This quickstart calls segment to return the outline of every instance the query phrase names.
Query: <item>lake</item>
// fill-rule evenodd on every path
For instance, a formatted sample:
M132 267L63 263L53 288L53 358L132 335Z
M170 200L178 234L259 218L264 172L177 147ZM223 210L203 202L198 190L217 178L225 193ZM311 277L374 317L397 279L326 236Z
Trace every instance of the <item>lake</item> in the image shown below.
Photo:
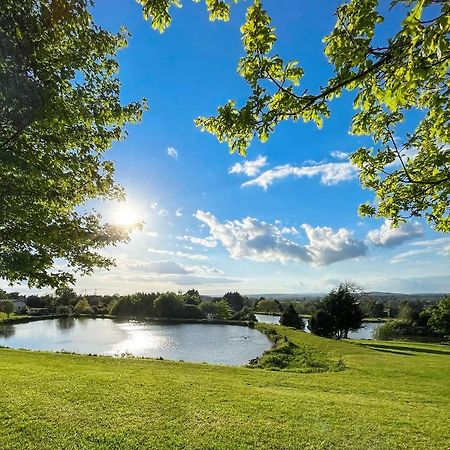
M348 337L351 339L373 339L372 333L375 329L379 327L383 323L364 322L363 327L355 332L349 332ZM278 324L280 317L266 314L255 314L258 321L263 323ZM304 319L306 326L305 331L309 333L310 332L307 327L308 325L308 319Z
M271 348L272 342L262 333L249 327L217 324L179 324L155 323L144 321L83 318L61 318L11 325L0 326L0 345L15 348L49 351L63 351L114 356L119 356L127 353L136 356L209 363L213 364L242 365L259 356L265 351Z

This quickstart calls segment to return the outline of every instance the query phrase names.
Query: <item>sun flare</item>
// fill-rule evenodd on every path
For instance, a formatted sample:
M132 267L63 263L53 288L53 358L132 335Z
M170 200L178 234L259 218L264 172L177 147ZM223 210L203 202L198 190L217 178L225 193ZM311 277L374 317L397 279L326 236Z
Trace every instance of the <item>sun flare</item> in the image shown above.
M129 205L118 205L114 213L114 223L124 226L129 226L134 224L140 221L137 212L134 208Z

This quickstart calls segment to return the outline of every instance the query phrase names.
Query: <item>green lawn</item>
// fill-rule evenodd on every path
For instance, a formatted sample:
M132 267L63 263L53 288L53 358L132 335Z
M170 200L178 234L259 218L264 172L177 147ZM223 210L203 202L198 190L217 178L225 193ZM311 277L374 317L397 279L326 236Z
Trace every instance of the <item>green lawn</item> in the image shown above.
M290 340L298 344L309 344L336 361L342 356L348 369L338 372L312 373L294 373L149 360L108 358L32 352L0 349L0 449L306 449L450 449L450 347L441 345L372 341L363 343L330 341L300 332L285 330Z

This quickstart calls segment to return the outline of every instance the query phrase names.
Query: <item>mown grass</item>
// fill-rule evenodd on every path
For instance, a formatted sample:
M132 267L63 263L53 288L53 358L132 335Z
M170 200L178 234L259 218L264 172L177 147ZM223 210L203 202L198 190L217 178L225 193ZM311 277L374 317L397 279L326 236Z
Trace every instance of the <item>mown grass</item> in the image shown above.
M317 350L330 361L344 360L346 369L338 372L304 373L183 363L165 361L81 356L0 349L0 449L9 449L427 449L447 449L450 441L450 347L439 345L374 341L335 342L294 330L277 327L293 344Z
M258 358L250 362L249 367L272 370L277 370L301 373L307 373L344 370L345 366L341 357L337 362L326 353L309 344L301 342L294 343L284 335L283 328L277 327L269 327L264 324L256 324L256 328L266 334L274 343L273 348L265 352ZM282 332L277 332L279 328Z

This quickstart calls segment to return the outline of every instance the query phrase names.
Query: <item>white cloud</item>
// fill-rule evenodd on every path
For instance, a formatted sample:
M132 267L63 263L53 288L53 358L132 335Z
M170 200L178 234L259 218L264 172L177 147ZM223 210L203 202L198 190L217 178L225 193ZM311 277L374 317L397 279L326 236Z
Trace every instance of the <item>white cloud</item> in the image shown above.
M314 228L308 225L302 226L309 240L309 244L305 246L284 237L281 230L276 226L248 217L241 220L227 221L223 223L219 222L217 218L210 213L199 210L194 216L209 227L211 235L215 240L220 241L233 259L249 259L262 262L279 261L284 263L290 260L308 262L316 266L327 265L342 260L362 256L366 253L367 247L362 241L353 239L350 231L343 229L334 232L328 227L320 227Z
M357 168L349 162L337 162L335 163L324 163L307 166L295 166L288 164L281 166L277 166L264 172L255 178L242 184L243 187L253 186L254 185L262 187L265 190L277 180L292 176L299 178L306 177L320 176L321 183L327 185L334 185L344 181L353 180L357 174Z
M427 254L428 254L433 250L429 249L421 249L419 250L412 250L400 253L391 258L390 263L395 264L401 263L405 262L418 255Z
M175 262L171 261L159 261L157 262L153 262L133 264L128 264L126 267L129 269L140 271L148 273L165 274L176 274L183 275L192 273Z
M299 233L299 231L293 226L289 227L284 227L281 229L281 233L283 234L287 234L298 235Z
M232 258L237 259L245 258L260 261L271 261L278 260L284 262L291 260L308 260L308 255L303 247L293 242L282 237L277 227L255 219L248 217L240 221L228 221L222 224L211 213L198 210L195 217L204 223L209 227L211 235L214 239L220 241L227 250Z
M158 206L160 205L156 202L155 202L151 204L150 207L158 216L164 217L168 216L168 211L165 209Z
M213 248L217 246L217 241L213 238L209 236L205 238L202 238L186 235L182 236L177 236L177 240L182 240L190 242L193 244L199 245L208 248Z
M440 238L435 239L418 241L411 244L411 245L423 247L434 247L439 246L437 247L442 247L443 245L450 244L450 237L444 237Z
M199 275L224 274L224 272L216 268L204 265L195 265L193 266L186 266L184 267L185 269L190 271L191 272Z
M349 154L345 152L339 151L334 151L329 154L334 158L342 160L346 160L349 158Z
M386 291L387 289L392 292L415 293L446 293L450 292L450 277L447 275L436 275L426 276L427 275L419 277L396 277L375 278L365 281L367 288L379 291Z
M183 208L178 208L176 211L176 217L181 217L183 216L182 212Z
M401 224L398 228L391 228L391 220L386 219L379 229L372 230L368 232L367 236L370 242L377 246L388 247L394 247L402 244L407 241L423 236L424 232L422 225L418 222L409 222Z
M342 228L335 232L330 227L316 227L314 228L306 224L301 225L307 236L309 243L306 247L314 266L326 266L338 261L364 256L367 251L367 247L363 241L353 238L352 234L349 230Z
M166 277L165 276L164 281L172 283L179 286L187 286L195 288L196 286L205 285L235 285L242 282L242 280L227 278L223 277L216 277L198 276L186 275L188 276Z
M267 165L267 158L260 155L254 160L249 160L242 163L237 163L232 166L229 170L229 175L234 173L238 174L243 173L250 177L254 176L260 173L261 168Z
M147 236L153 237L157 237L158 235L159 234L155 231L147 231Z
M173 147L169 147L168 146L167 151L168 156L169 156L174 159L178 159L178 154L177 150Z
M187 253L182 252L178 251L162 250L150 248L148 248L147 251L156 254L174 257L183 258L194 260L207 260L209 259L206 255Z

